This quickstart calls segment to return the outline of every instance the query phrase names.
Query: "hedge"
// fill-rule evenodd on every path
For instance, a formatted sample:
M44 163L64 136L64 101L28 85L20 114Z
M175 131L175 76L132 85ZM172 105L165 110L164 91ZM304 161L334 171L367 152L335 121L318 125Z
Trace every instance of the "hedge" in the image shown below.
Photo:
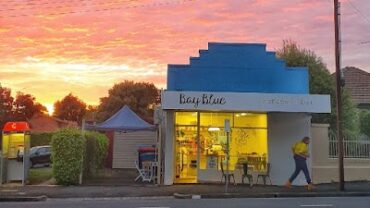
M370 110L362 110L360 116L360 125L361 133L362 133L368 136L369 138L370 136Z
M82 135L80 129L71 128L67 128L56 132L52 137L52 143L51 141L52 150L53 170L53 174L58 184L63 185L73 185L79 183L79 177L83 167L83 158L85 154L85 140Z
M50 145L51 143L52 137L54 133L55 132L51 132L49 133L31 133L31 138L30 143L31 147L39 146Z
M87 132L85 133L86 143L86 148L84 166L84 176L86 177L90 177L94 175L98 169L101 169L107 156L108 144L108 139L105 135L98 132L94 132L92 130L91 132Z

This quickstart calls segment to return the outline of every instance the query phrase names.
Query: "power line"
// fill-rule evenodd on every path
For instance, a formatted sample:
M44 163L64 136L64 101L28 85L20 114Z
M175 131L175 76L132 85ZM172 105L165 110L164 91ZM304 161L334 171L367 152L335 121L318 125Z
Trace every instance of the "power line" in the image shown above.
M352 8L355 12L355 13L365 20L365 22L366 22L370 23L370 19L365 15L362 13L360 9L358 9L356 5L352 2L350 1L352 0L347 0L347 2ZM369 44L370 42L370 41L363 41L358 44L362 45Z
M56 2L52 1L44 2L32 3L16 5L11 5L11 8L7 8L7 6L8 5L1 5L0 3L0 8L6 8L1 10L0 11L16 11L27 10L43 8L43 9L48 8L54 8L71 7L86 6L95 5L116 4L132 2L139 1L137 0L115 0L99 2L100 1L82 0L72 0L70 1L62 1Z
M347 0L347 1L359 16L361 17L366 21L370 23L370 19L365 15L361 12L362 11L358 9L355 4L350 1L352 0Z
M46 2L45 4L41 4L33 5L26 7L14 8L4 9L0 10L0 12L3 11L11 11L13 12L18 11L33 10L42 8L43 9L61 9L74 7L85 6L103 6L107 5L108 6L118 4L134 2L136 2L139 0L123 0L125 1L119 0L120 1L115 0L117 1L106 1L102 3L89 3L81 4L75 5L77 4L71 5L69 4L65 5L61 5L55 4L57 5L52 5L52 2ZM86 2L83 0L73 1L75 2L82 2L80 3ZM43 5L48 5L44 7ZM1 8L1 4L0 6Z
M42 15L50 16L54 16L72 14L82 13L99 12L103 12L115 10L126 9L146 8L150 8L163 6L167 6L172 5L185 3L193 1L197 1L195 0L180 0L176 1L169 1L157 3L139 5L125 6L116 7L99 9L92 9L76 11L57 12L53 13L41 14L18 14L14 15L0 16L0 18L11 18L24 17ZM139 1L137 0L130 0L133 1Z
M26 2L8 1L2 1L1 4L2 2L1 6L17 6L32 5L36 5L53 4L60 4L69 3L85 1L94 1L92 0L65 0L61 1L51 0L47 1L39 0L29 0Z

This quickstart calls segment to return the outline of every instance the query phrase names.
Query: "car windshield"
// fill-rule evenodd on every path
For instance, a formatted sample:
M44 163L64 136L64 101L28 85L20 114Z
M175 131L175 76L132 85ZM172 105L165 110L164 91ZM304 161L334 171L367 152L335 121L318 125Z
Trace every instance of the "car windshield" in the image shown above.
M30 150L30 154L34 154L38 149L37 147L32 147Z

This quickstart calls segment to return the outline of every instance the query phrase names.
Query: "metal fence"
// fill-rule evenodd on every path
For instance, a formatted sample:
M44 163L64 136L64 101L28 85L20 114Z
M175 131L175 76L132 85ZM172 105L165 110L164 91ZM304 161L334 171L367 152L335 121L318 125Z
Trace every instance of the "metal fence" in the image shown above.
M370 158L370 138L368 137L361 137L357 139L352 139L344 138L343 142L344 156L346 158ZM329 157L332 158L337 158L338 156L338 142L335 137L330 137L329 142Z

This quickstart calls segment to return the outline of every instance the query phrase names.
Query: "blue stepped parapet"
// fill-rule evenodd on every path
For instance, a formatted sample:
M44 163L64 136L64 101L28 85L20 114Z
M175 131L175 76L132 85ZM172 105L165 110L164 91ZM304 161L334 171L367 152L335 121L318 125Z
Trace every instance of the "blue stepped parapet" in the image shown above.
M168 65L167 89L173 91L203 91L226 92L248 92L271 93L309 94L308 72L307 68L301 67L286 67L284 61L276 58L275 52L266 51L266 44L232 43L209 43L208 50L199 50L199 57L190 57L190 65Z

